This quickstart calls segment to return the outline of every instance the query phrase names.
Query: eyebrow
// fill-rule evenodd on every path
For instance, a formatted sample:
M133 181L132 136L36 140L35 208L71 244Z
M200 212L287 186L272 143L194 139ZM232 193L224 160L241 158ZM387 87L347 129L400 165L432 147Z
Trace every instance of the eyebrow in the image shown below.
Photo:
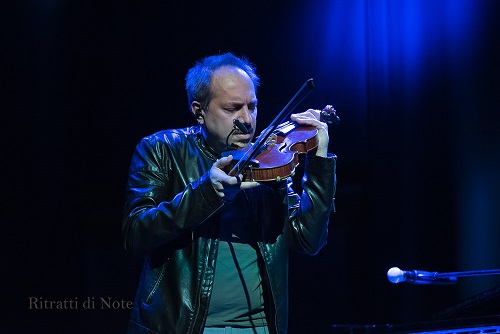
M243 102L237 101L227 101L229 102L222 103L223 108L224 107L231 106L242 106L248 104ZM257 105L258 101L256 98L248 103L249 104Z

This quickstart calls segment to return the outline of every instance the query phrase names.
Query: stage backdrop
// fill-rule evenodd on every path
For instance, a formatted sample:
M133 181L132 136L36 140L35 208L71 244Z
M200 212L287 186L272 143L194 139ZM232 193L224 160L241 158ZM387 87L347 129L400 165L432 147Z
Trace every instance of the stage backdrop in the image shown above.
M376 325L425 321L441 310L499 284L498 277L464 278L453 286L392 285L385 276L390 266L443 272L500 268L499 224L500 156L499 116L500 90L499 0L365 1L360 0L298 1L177 0L140 2L125 0L38 1L4 1L0 6L1 43L2 175L2 313L5 332L90 333L124 333L142 263L125 252L121 243L121 224L125 182L132 151L141 137L166 128L192 126L184 90L184 74L199 57L229 51L246 56L256 64L262 83L259 89L259 130L266 126L307 79L313 78L317 88L301 105L298 111L333 104L342 122L330 130L330 151L338 154L337 212L331 216L329 243L315 258L293 254L290 265L290 333L330 333L334 324Z

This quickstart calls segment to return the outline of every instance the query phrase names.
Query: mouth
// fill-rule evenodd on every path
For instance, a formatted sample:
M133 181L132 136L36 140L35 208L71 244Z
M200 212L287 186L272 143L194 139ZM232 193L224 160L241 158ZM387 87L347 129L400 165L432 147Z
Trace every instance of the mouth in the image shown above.
M245 147L249 145L253 137L253 131L247 134L241 133L241 132L233 134L232 139L233 145L240 147Z
M233 134L234 138L240 141L246 141L250 142L253 137L253 131L249 132L251 133L242 133L240 132Z

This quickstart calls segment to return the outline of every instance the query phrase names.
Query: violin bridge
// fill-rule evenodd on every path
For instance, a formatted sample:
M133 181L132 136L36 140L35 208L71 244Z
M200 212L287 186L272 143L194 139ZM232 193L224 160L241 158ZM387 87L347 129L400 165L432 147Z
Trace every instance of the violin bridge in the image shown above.
M277 143L277 138L278 138L276 134L274 133L272 133L269 137L266 142L267 145L273 145Z

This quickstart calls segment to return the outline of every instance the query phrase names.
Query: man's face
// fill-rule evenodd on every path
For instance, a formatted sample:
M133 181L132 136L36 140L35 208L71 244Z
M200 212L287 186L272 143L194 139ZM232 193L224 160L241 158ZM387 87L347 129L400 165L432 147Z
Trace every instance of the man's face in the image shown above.
M239 147L244 147L250 144L255 132L257 109L257 100L253 83L249 77L243 70L233 67L222 67L214 72L211 83L212 98L208 105L207 110L202 110L202 116L199 120L205 130L205 133L208 144L219 154L226 149L226 145L235 145ZM238 130L235 130L227 140L227 138L234 127L233 119L238 120L246 126L250 131L247 135Z

